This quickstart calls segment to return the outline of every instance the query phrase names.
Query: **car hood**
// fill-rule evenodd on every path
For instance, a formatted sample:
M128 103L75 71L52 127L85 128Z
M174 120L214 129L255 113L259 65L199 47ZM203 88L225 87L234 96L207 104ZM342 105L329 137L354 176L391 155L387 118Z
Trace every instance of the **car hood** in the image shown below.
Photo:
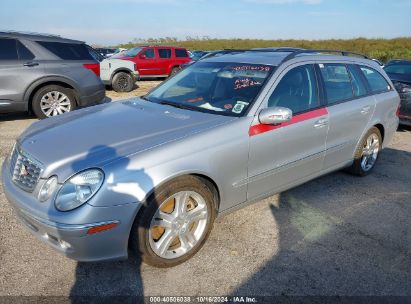
M235 119L231 117L179 109L146 101L139 98L124 101L100 105L76 111L34 123L17 140L23 151L45 166L41 177L47 177L53 174L64 176L92 167L101 167L108 163L129 155L143 151L214 127Z

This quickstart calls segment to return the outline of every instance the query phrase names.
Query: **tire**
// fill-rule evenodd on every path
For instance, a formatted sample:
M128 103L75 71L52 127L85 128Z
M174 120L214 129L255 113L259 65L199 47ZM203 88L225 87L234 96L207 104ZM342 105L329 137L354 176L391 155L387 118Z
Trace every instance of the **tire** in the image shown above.
M378 128L373 127L364 135L357 148L355 152L353 164L348 168L348 172L354 175L361 176L365 176L371 173L378 159L379 154L382 148L382 137L380 132ZM372 157L368 161L364 159L368 157ZM371 147L368 146L369 143L373 143ZM378 140L378 142L375 141Z
M75 96L72 89L67 88L57 85L49 85L41 88L34 94L31 105L31 108L34 113L39 119L43 119L49 117L56 116L68 112L70 112L76 108L76 101Z
M134 253L139 254L143 261L150 265L163 268L172 267L184 262L189 259L198 252L205 242L211 232L216 213L215 202L213 190L208 187L201 179L193 176L186 176L175 179L156 189L136 218L130 236L130 246ZM182 211L182 214L187 216L186 221L180 219L176 201L185 203L180 205L190 209L186 212ZM187 215L197 215L198 222L189 222ZM165 213L170 222L159 220L157 216L165 217ZM162 227L163 223L167 224L168 228ZM160 253L162 247L164 252ZM156 223L161 223L161 225L156 225Z
M181 69L180 67L174 67L171 71L169 77L172 77L178 73Z
M112 87L114 91L119 92L129 92L133 90L134 89L135 81L134 83L133 78L129 73L123 72L118 72L113 76L112 83Z

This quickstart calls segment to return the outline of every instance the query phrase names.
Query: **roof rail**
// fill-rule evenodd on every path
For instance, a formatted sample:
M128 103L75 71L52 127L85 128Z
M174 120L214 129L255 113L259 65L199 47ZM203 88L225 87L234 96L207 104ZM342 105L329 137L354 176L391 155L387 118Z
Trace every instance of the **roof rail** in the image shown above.
M366 59L371 59L365 55L353 52L341 50L335 50L315 49L302 49L291 53L284 58L281 63L283 63L292 59L299 55L304 54L328 53L335 53L340 54L343 56L355 56L360 57Z
M61 38L61 37L62 36L53 34L45 33L33 32L27 31L23 31L5 30L0 30L0 34L12 34L29 35L35 35L48 37L52 37Z

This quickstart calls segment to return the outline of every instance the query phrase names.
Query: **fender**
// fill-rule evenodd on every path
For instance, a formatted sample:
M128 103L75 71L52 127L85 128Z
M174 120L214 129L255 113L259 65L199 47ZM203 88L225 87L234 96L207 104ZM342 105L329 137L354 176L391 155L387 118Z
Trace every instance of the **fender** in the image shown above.
M50 76L43 77L34 81L34 82L29 85L25 92L23 100L26 104L28 109L30 96L34 91L36 89L43 84L47 83L48 82L59 82L64 83L74 88L74 93L78 101L77 91L78 93L78 87L74 81L69 78L63 76L53 75L48 75Z
M124 67L120 67L116 69L111 73L110 77L110 81L111 83L114 76L117 72L126 72L132 74L135 72L131 70L128 68Z

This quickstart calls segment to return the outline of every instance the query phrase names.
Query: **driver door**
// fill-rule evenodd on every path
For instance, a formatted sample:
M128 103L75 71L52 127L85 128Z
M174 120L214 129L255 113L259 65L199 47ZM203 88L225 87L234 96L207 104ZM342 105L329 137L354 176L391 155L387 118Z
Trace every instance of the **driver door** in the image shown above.
M263 108L278 106L289 108L293 113L292 120L278 125L265 125L258 123L252 125L249 133L250 137L248 201L274 193L316 174L322 170L323 161L325 156L326 140L328 129L328 113L326 108L320 103L318 83L314 65L310 64L299 66L289 67L281 74L263 104Z

